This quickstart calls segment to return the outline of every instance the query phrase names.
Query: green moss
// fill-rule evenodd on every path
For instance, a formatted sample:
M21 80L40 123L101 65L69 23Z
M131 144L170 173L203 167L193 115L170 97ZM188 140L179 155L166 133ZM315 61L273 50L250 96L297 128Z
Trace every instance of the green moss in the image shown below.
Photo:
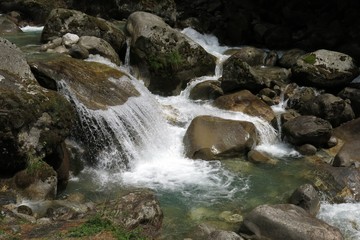
M93 236L101 232L111 232L113 236L114 237L119 240L146 240L146 237L142 236L140 231L136 230L131 231L127 231L123 229L120 227L114 225L110 220L102 218L101 216L97 215L90 219L82 225L74 228L69 231L67 235L67 237L84 237Z
M302 58L304 62L308 63L309 64L315 64L316 60L316 55L314 54L308 54L306 55Z
M179 68L179 66L183 64L184 60L178 50L176 50L171 52L170 52L163 55L154 55L149 57L148 60L150 67L155 70L165 69L169 69L169 68L174 70Z

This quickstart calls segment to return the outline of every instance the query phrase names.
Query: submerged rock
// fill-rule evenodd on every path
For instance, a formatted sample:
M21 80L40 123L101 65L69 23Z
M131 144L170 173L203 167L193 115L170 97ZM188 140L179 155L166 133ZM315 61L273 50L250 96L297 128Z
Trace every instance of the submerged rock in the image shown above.
M240 232L248 234L254 234L257 238L284 239L325 240L342 240L343 237L340 231L336 228L329 225L323 221L312 216L303 209L297 206L290 204L279 204L277 205L261 205L252 210L245 218L240 230Z
M139 68L142 78L148 81L148 87L152 92L164 95L169 95L178 94L183 89L190 80L196 77L213 74L215 67L215 58L204 50L201 46L194 42L179 31L172 28L168 25L158 16L144 12L135 12L129 16L126 28L131 37L131 61Z
M247 90L243 90L232 94L222 96L218 98L214 101L214 105L219 108L227 110L242 112L251 116L259 117L264 119L269 122L273 121L275 118L275 114L271 108L267 104Z
M322 49L317 51L306 54L299 58L296 64L292 69L294 79L300 84L305 85L310 84L317 87L328 88L335 88L339 87L344 86L352 81L359 73L358 67L355 64L354 60L348 55L341 53Z
M248 152L251 148L257 144L258 140L255 126L251 122L228 120L210 116L199 116L194 118L188 128L184 137L185 152L186 156L193 159L197 158L207 160L230 157L238 157Z

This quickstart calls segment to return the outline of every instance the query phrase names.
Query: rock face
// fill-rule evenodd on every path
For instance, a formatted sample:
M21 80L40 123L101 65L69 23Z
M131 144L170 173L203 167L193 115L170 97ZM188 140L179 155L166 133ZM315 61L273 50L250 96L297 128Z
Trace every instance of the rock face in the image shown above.
M258 66L251 66L246 62L244 60L245 57L240 54L233 54L230 58L226 60L223 66L223 74L221 80L221 86L225 93L233 92L237 90L243 89L247 89L256 92L260 91L263 88L270 87L271 84L275 82L287 82L290 75L290 71L286 69L277 67L265 67L257 65Z
M258 237L265 237L269 239L310 240L341 240L343 239L342 235L338 229L329 225L324 222L313 217L301 208L291 204L280 204L278 205L262 205L257 207L246 216L241 230L243 232L247 231L254 234Z
M218 98L214 101L214 105L219 108L234 111L242 112L251 116L259 117L264 119L270 122L275 119L275 115L272 109L265 103L257 97L247 90L243 90L232 94L222 96Z
M360 158L358 150L360 145L360 117L354 120L344 124L334 129L334 135L339 138L346 142L345 143L339 153L335 157L333 165L335 166L342 167L346 166L347 167L352 166L360 168Z
M198 158L206 160L218 159L219 158L241 156L250 150L258 141L255 126L249 122L228 120L210 116L200 116L193 119L184 137L184 141L186 156L194 159Z
M215 67L215 61L214 57L207 53L201 46L189 39L178 31L173 29L160 18L152 14L144 12L135 12L129 16L126 28L131 37L131 44L132 62L139 67L141 74L145 79L149 79L149 84L148 88L153 92L163 95L167 95L178 94L192 78L209 74L213 74Z
M334 128L343 123L351 120L355 118L355 115L349 103L340 98L328 93L322 94L315 97L302 106L300 112L305 115L313 115L326 120L330 122Z
M20 50L6 40L2 39L0 41L1 58L3 58L0 64L0 140L1 151L0 154L0 175L11 175L20 170L25 168L29 159L34 157L46 161L53 161L59 163L63 162L63 157L58 150L66 137L70 134L70 130L73 126L74 114L72 107L63 97L55 92L44 89L39 86L30 70L30 68Z
M353 59L348 55L342 53L326 50L319 50L306 54L299 58L296 64L292 69L293 74L293 78L299 83L303 85L307 85L309 84L317 87L328 88L334 88L344 86L349 83L358 75L359 71Z
M283 131L285 139L289 142L295 145L311 144L317 147L326 146L332 134L332 128L331 124L327 121L323 119L312 116L300 116L289 120L283 126Z
M78 11L58 8L51 11L51 12L46 22L42 33L41 40L43 42L47 42L57 37L61 37L67 33L71 33L80 36L92 36L100 38L106 41L118 52L122 49L125 43L126 39L124 33L113 24L102 19L90 16Z

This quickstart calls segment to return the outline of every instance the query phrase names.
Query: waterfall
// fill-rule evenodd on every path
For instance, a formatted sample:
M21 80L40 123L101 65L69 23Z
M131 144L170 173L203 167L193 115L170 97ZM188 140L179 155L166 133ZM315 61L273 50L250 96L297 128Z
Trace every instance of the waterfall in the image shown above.
M131 39L129 36L126 40L126 45L127 45L125 57L124 62L124 67L126 68L130 68L130 53Z

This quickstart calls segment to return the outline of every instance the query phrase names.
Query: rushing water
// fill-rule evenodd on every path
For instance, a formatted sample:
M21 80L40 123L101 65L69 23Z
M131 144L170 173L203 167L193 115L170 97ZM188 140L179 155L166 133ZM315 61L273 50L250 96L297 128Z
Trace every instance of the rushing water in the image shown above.
M62 91L76 105L79 116L83 119L84 128L88 127L90 131L100 131L104 139L95 139L109 143L98 156L98 165L87 168L78 175L71 179L66 193L81 191L94 200L114 195L123 188L132 187L151 188L157 193L165 216L163 231L163 239L180 239L191 236L191 229L198 224L204 222L219 228L233 230L237 228L242 214L260 204L269 203L283 203L298 186L311 180L312 167L302 160L296 151L278 140L276 131L263 120L240 113L221 110L213 107L210 101L193 101L188 98L190 89L197 83L207 79L218 80L221 75L223 62L228 56L222 54L229 48L219 46L216 38L208 35L202 35L191 29L186 29L182 32L203 46L206 50L218 58L218 63L214 76L208 76L194 80L179 96L167 97L154 96L137 79L108 79L119 84L131 82L142 95L130 98L125 105L109 107L105 110L90 110L80 103L67 85L62 83ZM276 166L254 165L241 159L230 159L222 162L195 160L184 158L182 139L191 120L198 115L211 115L229 119L250 121L255 124L261 137L261 144L256 148L268 153L280 162ZM327 204L323 203L318 217L340 228L348 240L360 239L359 203L339 204ZM13 36L7 37L25 48L30 43L25 41L24 36L29 36L31 46L38 45L39 33L30 31L17 38ZM98 56L92 56L87 60L101 62L116 68L120 68ZM280 105L273 109L279 112L284 111L284 105ZM121 71L128 71L130 66L125 66ZM118 144L122 146L121 153L117 148ZM128 163L124 165L122 159L126 159Z

